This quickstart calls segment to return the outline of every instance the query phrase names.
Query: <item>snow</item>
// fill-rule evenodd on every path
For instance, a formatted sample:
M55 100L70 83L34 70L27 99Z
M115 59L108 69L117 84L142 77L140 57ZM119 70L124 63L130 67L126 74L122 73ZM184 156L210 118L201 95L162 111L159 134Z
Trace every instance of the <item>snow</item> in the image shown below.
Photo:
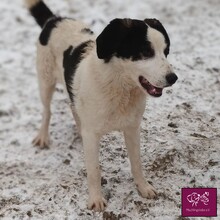
M62 16L70 16L84 21L91 25L96 34L100 33L107 23L115 17L126 17L142 19L149 17L156 17L164 24L171 38L171 51L169 58L179 78L178 82L171 88L167 89L161 98L149 98L142 124L141 152L145 176L158 190L159 194L157 200L149 200L141 198L136 191L130 172L129 162L121 133L113 132L103 137L101 143L100 161L102 168L103 193L108 200L108 206L104 213L95 213L86 209L88 194L83 157L82 144L78 141L73 142L75 134L75 123L72 119L62 88L58 87L52 103L53 114L50 127L51 143L49 150L41 150L32 146L31 142L40 125L41 117L41 111L35 66L36 52L35 45L40 29L24 7L22 0L16 0L12 2L1 0L0 7L0 31L1 35L0 42L0 219L106 219L133 219L184 220L193 218L181 218L181 187L216 187L220 191L220 64L220 4L219 0L193 1L188 0L182 1L159 0L137 1L127 0L122 1L112 0L84 0L46 1L53 11ZM220 206L220 195L218 191L218 209ZM200 217L195 219L208 219Z

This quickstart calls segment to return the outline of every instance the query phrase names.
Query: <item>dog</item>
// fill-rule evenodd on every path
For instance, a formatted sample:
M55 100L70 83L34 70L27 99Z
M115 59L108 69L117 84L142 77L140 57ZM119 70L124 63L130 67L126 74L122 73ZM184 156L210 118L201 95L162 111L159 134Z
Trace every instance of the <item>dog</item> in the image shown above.
M25 0L28 9L42 29L37 44L37 67L40 95L43 105L43 115L41 127L38 134L33 143L42 148L49 145L49 138L50 104L56 83L62 83L70 102L70 106L77 125L78 131L82 138L87 176L89 196L88 203L88 208L97 211L103 211L107 203L101 192L101 176L99 164L99 143L101 136L113 130L118 130L123 132L131 166L131 171L138 191L144 198L154 198L156 194L156 189L145 180L142 170L140 156L140 125L146 104L147 96L160 97L164 88L173 85L178 78L167 59L170 46L170 39L163 25L156 19L148 19L140 20L125 18L116 18L107 25L97 38L93 32L87 25L74 19L57 17L42 0Z

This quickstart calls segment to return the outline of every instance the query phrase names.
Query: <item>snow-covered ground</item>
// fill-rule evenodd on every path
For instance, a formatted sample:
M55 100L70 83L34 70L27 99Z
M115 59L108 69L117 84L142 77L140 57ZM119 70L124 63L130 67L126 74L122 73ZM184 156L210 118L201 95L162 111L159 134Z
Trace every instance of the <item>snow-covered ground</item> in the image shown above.
M220 205L220 28L220 0L174 0L126 0L122 1L114 0L50 0L46 1L53 11L61 15L83 20L92 26L93 30L98 34L110 20L116 17L126 17L143 19L147 17L156 17L164 24L170 36L172 45L169 58L179 78L178 82L171 88L167 90L161 98L149 98L142 124L142 132L141 149L144 171L147 178L159 191L158 200L149 200L141 198L136 191L130 172L129 163L121 134L114 132L104 137L101 142L101 149L100 160L102 168L102 182L104 194L108 201L108 206L104 213L94 213L86 209L87 193L86 176L83 159L82 143L74 141L75 123L72 119L62 88L58 86L52 105L53 114L50 128L51 138L50 149L42 150L32 146L31 142L36 133L41 121L41 111L35 67L36 50L35 43L40 30L23 5L22 0L1 0L0 5L0 219L51 219L90 220L108 219L143 220L148 219L171 220L186 220L194 218L181 218L181 187L218 187L218 209Z

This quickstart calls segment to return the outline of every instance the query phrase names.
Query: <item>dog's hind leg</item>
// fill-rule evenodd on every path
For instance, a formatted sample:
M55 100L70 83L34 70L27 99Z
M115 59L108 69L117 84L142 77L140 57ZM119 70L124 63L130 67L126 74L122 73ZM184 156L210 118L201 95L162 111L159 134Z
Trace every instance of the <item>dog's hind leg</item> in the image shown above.
M41 101L42 99L43 109L43 113L41 125L39 132L37 136L33 141L33 144L40 147L41 148L45 148L49 146L49 125L51 114L50 108L50 104L52 97L53 92L55 87L55 85L45 86L46 85L41 85L40 87Z
M156 191L153 186L148 183L145 179L143 175L141 162L140 153L140 128L139 126L137 127L130 127L126 129L125 128L124 134L126 146L128 151L128 155L130 160L131 165L131 169L134 179L134 181L138 190L142 197L147 198L154 198L156 195Z
M39 132L37 136L33 141L33 144L40 147L40 148L44 148L49 146L49 125L51 114L50 108L50 104L55 87L55 79L53 75L54 61L53 57L50 52L48 48L43 49L39 47L39 50L37 58L37 64L38 76L40 95L43 106L43 115L41 125Z
M71 110L76 123L77 132L75 137L74 138L73 142L77 141L75 140L80 140L80 141L82 140L81 131L81 124L80 119L76 111L74 106L71 106Z

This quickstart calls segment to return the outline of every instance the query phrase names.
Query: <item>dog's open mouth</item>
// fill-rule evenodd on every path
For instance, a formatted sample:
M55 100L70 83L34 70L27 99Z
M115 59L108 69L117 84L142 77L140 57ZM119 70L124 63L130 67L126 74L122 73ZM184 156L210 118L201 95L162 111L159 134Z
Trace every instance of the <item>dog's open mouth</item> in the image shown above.
M139 81L141 85L148 93L149 94L155 97L160 97L162 94L163 88L159 88L152 85L147 79L142 76L139 76Z

